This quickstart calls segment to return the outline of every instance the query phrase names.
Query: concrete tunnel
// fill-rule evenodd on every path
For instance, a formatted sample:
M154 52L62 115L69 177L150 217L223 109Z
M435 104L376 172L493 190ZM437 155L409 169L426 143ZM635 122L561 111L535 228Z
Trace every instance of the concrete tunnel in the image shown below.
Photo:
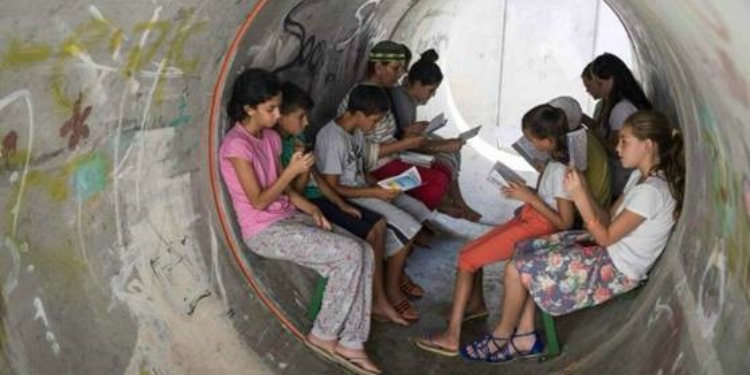
M374 325L370 345L375 359L388 374L446 374L483 373L744 374L750 366L750 141L750 33L746 27L750 4L740 0L711 1L575 0L562 6L539 0L407 1L383 0L335 1L137 1L67 2L9 0L2 6L0 46L0 108L2 225L0 263L2 278L0 374L329 374L345 372L315 356L299 340L311 325L305 314L316 277L293 265L259 259L245 252L218 177L215 152L227 121L223 109L228 88L242 67L257 66L272 69L310 90L317 101L312 125L330 118L339 99L360 77L368 46L386 37L401 41L417 52L437 47L448 79L425 112L443 110L451 115L452 132L469 123L490 123L462 154L466 168L460 181L489 224L509 217L512 204L488 197L482 181L493 156L518 160L497 141L513 136L519 116L527 107L564 93L586 100L577 75L597 50L600 22L621 22L632 45L632 64L653 103L680 125L686 138L687 188L685 210L664 253L640 294L556 319L564 351L561 356L542 363L514 363L501 367L473 365L416 351L408 338L439 326L452 281L452 263L430 264L431 270L415 268L414 277L426 285L431 296L417 303L420 311L436 311L406 330ZM467 238L446 234L434 251L454 252ZM446 232L463 227L470 238L485 228L445 221ZM486 288L499 295L499 277L488 278ZM510 92L501 89L511 81L526 89ZM442 282L428 283L428 275L447 273ZM611 9L616 18L599 18L603 8ZM420 250L421 258L430 258L429 250Z

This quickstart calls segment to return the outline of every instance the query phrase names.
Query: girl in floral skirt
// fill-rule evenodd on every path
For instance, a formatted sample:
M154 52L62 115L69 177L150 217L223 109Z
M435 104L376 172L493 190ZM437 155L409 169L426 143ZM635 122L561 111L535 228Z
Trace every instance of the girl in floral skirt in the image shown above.
M617 150L623 165L634 170L621 196L608 212L597 205L579 172L568 170L565 176L564 183L584 221L588 232L576 231L558 233L550 236L523 241L517 244L514 259L506 265L504 279L504 292L501 320L492 333L461 347L461 354L467 360L497 363L508 362L518 358L529 358L542 355L544 347L534 328L535 304L552 315L560 315L604 302L637 286L644 278L665 247L672 228L681 211L684 188L684 162L681 136L662 114L652 111L639 111L628 117L620 132Z

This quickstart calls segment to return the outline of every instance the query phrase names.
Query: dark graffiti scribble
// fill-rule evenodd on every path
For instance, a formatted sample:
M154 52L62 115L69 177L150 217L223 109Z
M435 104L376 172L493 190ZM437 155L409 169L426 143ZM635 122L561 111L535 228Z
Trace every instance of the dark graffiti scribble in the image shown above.
M327 45L325 40L318 41L315 35L307 36L307 31L304 25L292 18L306 1L301 1L286 15L283 21L283 30L291 35L298 41L299 45L297 53L289 62L274 70L276 74L297 66L302 66L312 73L317 72L325 57L325 52Z

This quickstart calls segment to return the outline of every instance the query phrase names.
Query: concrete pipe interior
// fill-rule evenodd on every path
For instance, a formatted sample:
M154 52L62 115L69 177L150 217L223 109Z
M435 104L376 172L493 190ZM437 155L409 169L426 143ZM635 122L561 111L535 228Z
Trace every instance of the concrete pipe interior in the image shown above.
M542 364L514 363L502 368L509 373L744 373L750 364L750 245L749 124L750 34L745 26L750 10L746 2L578 0L561 5L517 0L491 1L270 1L222 3L206 1L55 2L10 0L3 5L0 56L0 191L3 206L0 263L3 285L0 373L27 374L265 374L329 374L343 371L311 354L298 339L311 326L306 314L315 275L294 265L260 259L244 251L217 173L215 152L226 122L222 107L230 84L243 68L254 66L278 70L280 75L309 89L317 101L312 125L330 119L341 96L361 77L368 47L385 37L401 41L417 52L436 47L448 79L420 117L446 110L454 133L475 122L487 125L464 152L463 187L488 224L506 220L515 205L498 198L482 181L492 158L503 157L533 178L506 146L518 133L517 120L526 108L564 93L586 100L578 78L583 65L619 36L600 32L620 19L633 46L631 62L654 104L681 126L687 142L688 186L684 212L664 253L643 290L633 299L623 299L557 319L564 354ZM487 228L441 218L445 231L432 250L419 250L408 265L414 277L428 287L429 296L417 304L426 317L406 330L375 324L369 346L387 374L495 373L496 367L474 366L416 351L409 338L441 326L452 286L452 255L461 244ZM497 272L484 282L496 313L500 282ZM617 54L631 54L626 41L623 48ZM482 327L473 327L466 335L478 334Z

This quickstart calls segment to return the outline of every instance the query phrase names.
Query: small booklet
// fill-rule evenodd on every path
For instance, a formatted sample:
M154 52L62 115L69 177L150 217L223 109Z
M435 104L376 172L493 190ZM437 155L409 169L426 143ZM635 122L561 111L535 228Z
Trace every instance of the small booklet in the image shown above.
M526 181L514 171L502 162L497 161L494 165L490 172L488 176L488 181L489 181L498 187L506 186L508 182L515 182L523 184L526 184Z
M404 151L399 154L399 159L404 162L410 164L425 167L431 167L435 161L435 157L432 155L414 152L408 151Z
M549 155L545 152L537 150L533 145L529 139L522 135L517 141L513 143L511 147L516 151L532 166L535 168L545 165L549 159Z
M428 126L424 129L424 134L430 134L441 128L447 124L447 120L445 116L442 112L436 116L429 122Z
M480 128L481 130L482 125L480 125L473 128L459 134L457 137L458 138L462 140L466 141L474 137L479 134Z
M394 190L405 191L418 187L422 185L422 181L416 167L412 167L398 175L382 180L377 183L381 188Z
M587 131L582 127L574 131L567 133L567 143L570 160L570 166L580 171L585 171L587 168Z

